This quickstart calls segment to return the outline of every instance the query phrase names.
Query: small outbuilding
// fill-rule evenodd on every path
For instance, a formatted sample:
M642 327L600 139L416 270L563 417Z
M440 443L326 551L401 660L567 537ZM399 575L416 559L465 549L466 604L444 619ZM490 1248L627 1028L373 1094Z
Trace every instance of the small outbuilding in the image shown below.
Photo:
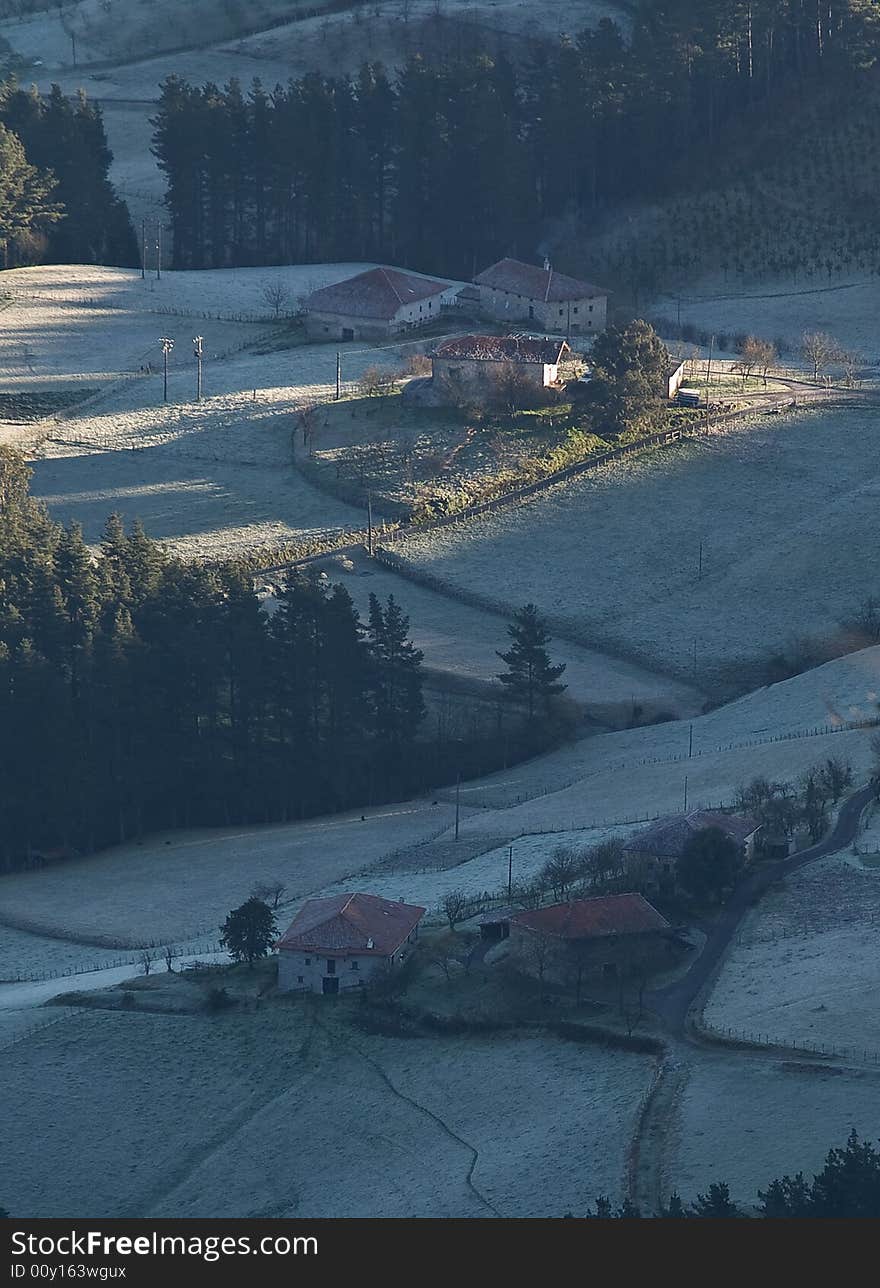
M667 397L671 400L676 396L685 376L686 363L682 360L677 362L673 361L670 365L667 371Z
M397 966L405 959L426 909L368 894L356 893L307 900L285 933L275 944L279 959L278 990L335 994L360 988L377 973Z
M316 291L309 297L306 307L306 330L311 339L333 341L376 340L426 325L440 316L444 295L454 296L455 288L446 283L395 269L382 267L370 270Z
M487 401L504 392L505 385L518 382L526 391L539 392L556 383L559 376L559 365L570 352L568 344L562 339L547 339L524 336L469 335L452 337L436 346L431 353L434 389L449 397L472 396Z

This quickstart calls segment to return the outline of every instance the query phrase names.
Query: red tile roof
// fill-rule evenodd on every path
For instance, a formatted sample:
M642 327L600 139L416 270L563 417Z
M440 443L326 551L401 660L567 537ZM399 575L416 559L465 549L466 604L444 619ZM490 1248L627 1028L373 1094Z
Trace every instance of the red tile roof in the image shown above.
M517 336L465 335L446 340L435 347L430 356L434 358L550 365L558 364L568 347L564 340L548 340Z
M311 952L328 956L391 956L405 941L424 915L425 908L387 900L373 895L356 893L307 900L285 933L275 944L280 951Z
M505 258L478 274L475 279L476 284L519 295L538 302L558 302L603 297L607 297L608 291L596 285L567 276L552 269L545 269L510 258Z
M449 284L387 268L378 268L366 271L351 278L315 291L309 298L307 308L312 311L390 320L402 306L438 295L450 289Z
M718 828L740 846L761 827L759 821L749 814L725 814L717 811L697 810L660 819L649 827L631 837L624 846L626 852L648 854L665 858L679 858L689 840L700 831L709 828Z
M578 900L531 911L519 912L511 918L511 924L527 930L568 940L577 940L623 934L638 934L669 929L669 923L641 894L629 893Z

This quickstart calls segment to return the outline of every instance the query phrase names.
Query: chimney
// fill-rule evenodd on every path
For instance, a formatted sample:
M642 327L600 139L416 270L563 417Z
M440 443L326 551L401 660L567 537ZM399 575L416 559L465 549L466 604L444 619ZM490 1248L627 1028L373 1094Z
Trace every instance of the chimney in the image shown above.
M366 946L368 950L372 950L374 947L374 941L372 937L368 937Z
M545 255L543 265L545 271L550 271L551 265L549 257Z

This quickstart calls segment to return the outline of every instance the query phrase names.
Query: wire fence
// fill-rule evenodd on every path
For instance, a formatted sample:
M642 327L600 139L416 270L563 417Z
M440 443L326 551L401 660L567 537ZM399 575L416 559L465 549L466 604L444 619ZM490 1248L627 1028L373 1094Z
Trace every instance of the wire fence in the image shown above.
M131 966L143 970L145 958L149 958L150 965L164 962L167 956L176 961L184 957L197 957L201 954L213 955L226 951L218 940L177 945L164 945L154 942L129 955L109 959L103 958L61 968L47 968L36 971L16 974L9 982L15 983L36 982L46 982L66 978L75 978L79 976Z
M710 1037L734 1044L786 1050L799 1054L808 1054L849 1060L854 1062L880 1064L880 1051L804 1038L782 1038L765 1032L713 1025L703 1020L700 1024L700 1031Z

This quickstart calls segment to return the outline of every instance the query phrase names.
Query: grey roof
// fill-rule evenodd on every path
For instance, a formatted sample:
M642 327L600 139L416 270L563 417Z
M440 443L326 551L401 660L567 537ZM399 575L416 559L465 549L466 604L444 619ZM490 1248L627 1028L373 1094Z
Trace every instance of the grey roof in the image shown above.
M400 308L408 304L439 295L450 289L449 284L388 268L376 268L316 291L308 298L308 311L338 314L346 316L375 318L387 321L394 317Z
M477 284L519 295L540 302L559 302L609 296L609 292L603 288L558 272L551 268L547 269L509 258L505 258L481 272L474 280Z
M731 838L737 845L741 845L760 828L760 823L753 816L745 814L727 814L716 811L699 810L663 818L630 838L623 847L626 852L648 854L664 858L679 858L689 840L699 832L708 828L718 828Z

